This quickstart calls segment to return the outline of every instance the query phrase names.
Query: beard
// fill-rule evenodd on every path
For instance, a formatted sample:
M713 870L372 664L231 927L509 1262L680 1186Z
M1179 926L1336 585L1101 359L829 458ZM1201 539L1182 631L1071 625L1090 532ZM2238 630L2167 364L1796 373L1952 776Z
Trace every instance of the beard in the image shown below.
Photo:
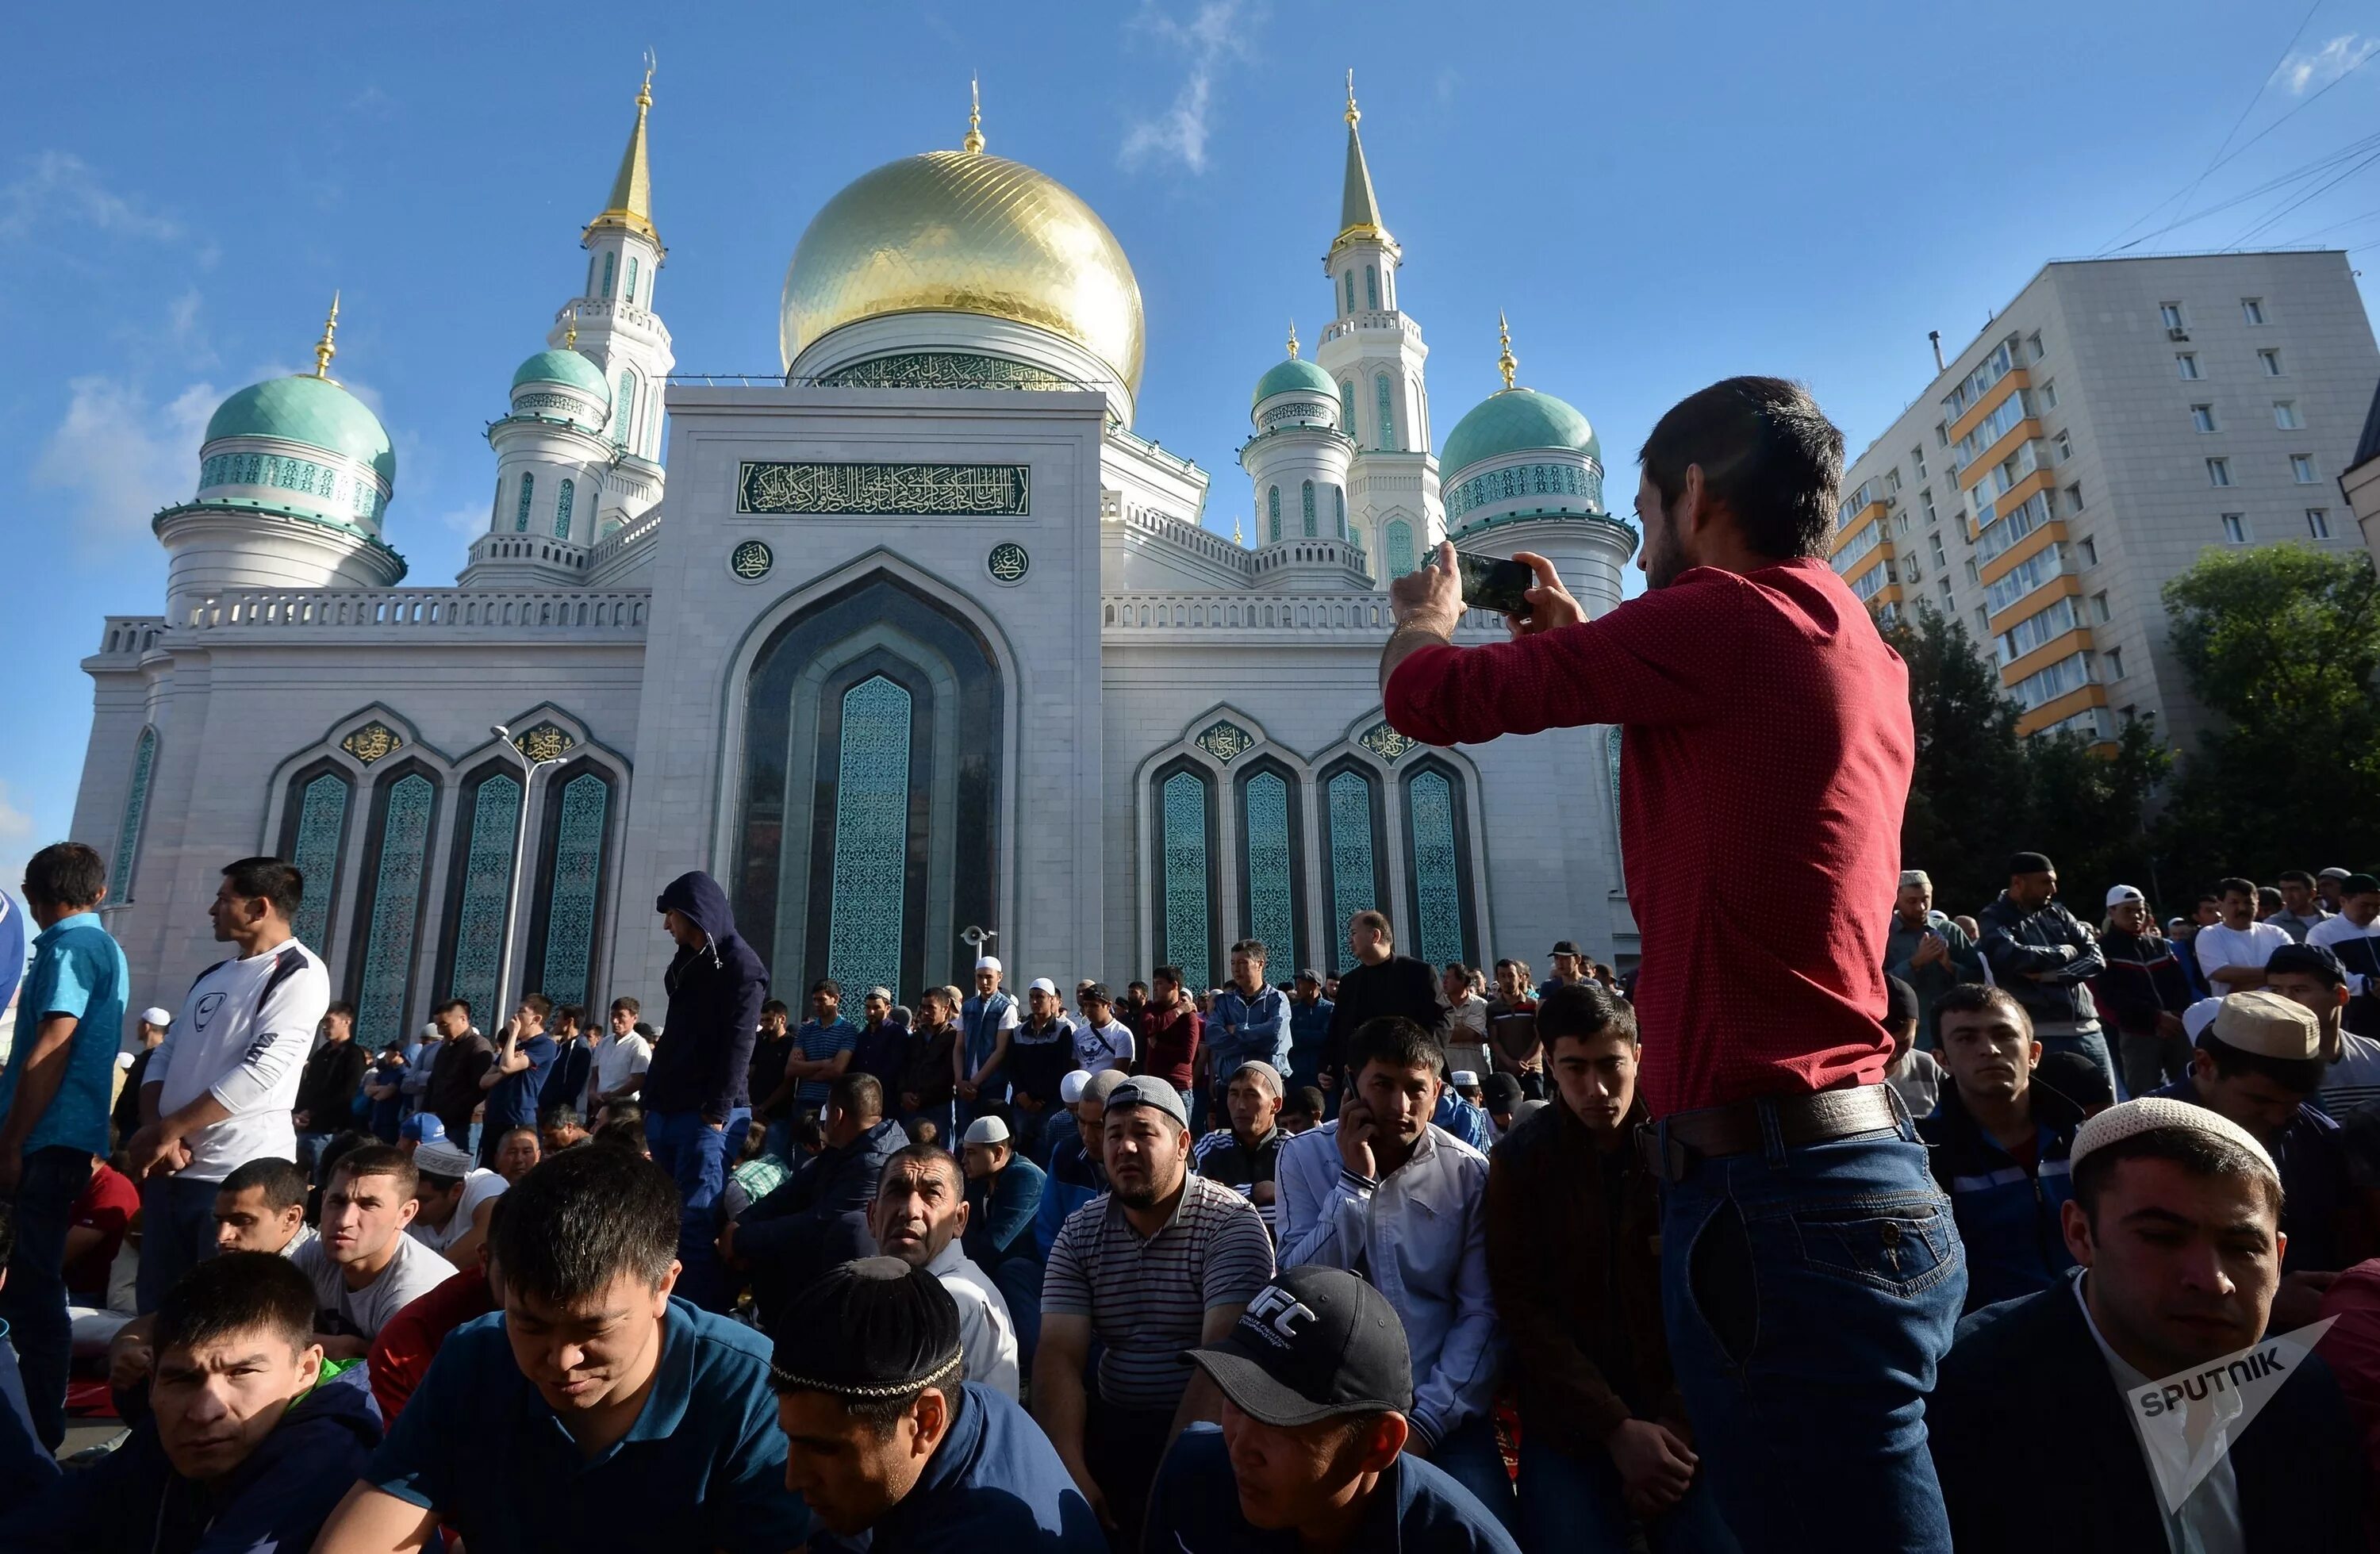
M1112 1185L1111 1190L1119 1201L1133 1209L1143 1210L1152 1208L1167 1196L1166 1191L1160 1190L1152 1181L1130 1187L1118 1183Z
M1642 567L1646 577L1648 589L1659 589L1668 587L1686 566L1677 546L1672 529L1665 513L1658 525L1649 526L1645 538Z

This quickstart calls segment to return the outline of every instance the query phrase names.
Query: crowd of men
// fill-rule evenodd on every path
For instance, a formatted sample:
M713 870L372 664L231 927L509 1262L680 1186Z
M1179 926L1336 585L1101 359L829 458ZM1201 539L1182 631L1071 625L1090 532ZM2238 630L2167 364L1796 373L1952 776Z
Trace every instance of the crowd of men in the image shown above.
M707 873L681 875L654 904L674 949L654 1026L632 996L593 1014L528 992L498 1019L449 999L414 1040L366 1052L320 958L292 932L307 881L280 858L230 862L211 910L227 956L122 1043L133 977L102 922L103 861L71 842L36 854L23 881L33 935L0 1101L0 1550L467 1548L1373 1550L2350 1548L2373 1536L2380 1401L2380 880L2342 869L2229 880L2162 928L2141 890L2116 887L2095 930L2061 905L2050 859L2021 852L1997 900L1953 918L1872 817L1898 813L1910 738L1897 662L1813 547L1840 474L1840 438L1793 384L1734 379L1672 410L1644 452L1647 596L1589 624L1545 564L1509 645L1455 650L1451 552L1396 585L1383 696L1399 728L1445 744L1581 722L1627 724L1626 848L1645 957L1622 976L1560 941L1542 982L1528 960L1433 966L1399 953L1382 914L1354 915L1340 974L1281 971L1262 942L1232 944L1226 985L1028 981L980 956L969 989L808 987L797 1020ZM2202 1378L2327 1317L2316 1353L2248 1363L2256 1411ZM2145 1389L2207 1463L2181 1480L2131 1396ZM70 1398L124 1427L61 1463ZM1833 817L1806 839L1779 835L1780 811ZM1754 900L1816 909L1752 919Z

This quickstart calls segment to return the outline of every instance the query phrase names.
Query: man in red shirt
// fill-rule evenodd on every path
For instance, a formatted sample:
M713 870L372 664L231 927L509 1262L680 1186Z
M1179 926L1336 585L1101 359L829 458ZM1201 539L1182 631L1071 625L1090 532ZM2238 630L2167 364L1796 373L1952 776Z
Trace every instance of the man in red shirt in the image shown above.
M1644 1036L1640 1087L1656 1122L1642 1137L1664 1189L1662 1283L1672 1356L1715 1491L1745 1548L1949 1550L1949 1532L1925 1441L1923 1402L1951 1338L1966 1285L1963 1249L1908 1115L1882 1081L1888 1058L1880 914L1899 878L1899 829L1914 759L1905 667L1824 557L1841 484L1842 439L1803 388L1775 378L1733 378L1691 396L1664 415L1639 455L1645 593L1589 622L1544 557L1521 555L1539 577L1510 642L1459 650L1451 642L1463 601L1451 546L1390 589L1397 620L1380 671L1388 721L1405 735L1440 746L1599 722L1622 725L1621 840L1631 903L1645 944L1636 998Z

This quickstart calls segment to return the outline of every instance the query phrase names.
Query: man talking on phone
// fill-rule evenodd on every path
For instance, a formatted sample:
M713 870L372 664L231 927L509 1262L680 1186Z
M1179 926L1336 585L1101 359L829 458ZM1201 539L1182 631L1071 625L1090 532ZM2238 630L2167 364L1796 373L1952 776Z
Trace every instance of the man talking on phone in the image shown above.
M1720 1508L1747 1549L1884 1548L1947 1552L1950 1538L1925 1440L1925 1402L1967 1285L1963 1252L1912 1122L1886 1085L1884 913L1898 880L1900 827L1915 751L1905 667L1824 556L1842 480L1842 437L1802 386L1779 379L1743 376L1698 392L1666 412L1643 446L1637 498L1647 592L1589 622L1544 557L1519 555L1537 575L1509 642L1458 650L1451 638L1464 604L1451 545L1390 589L1397 626L1382 655L1387 719L1405 735L1440 746L1599 722L1622 725L1621 841L1631 904L1645 944L1635 997L1644 1035L1640 1087L1655 1122L1638 1136L1663 1191L1661 1288L1673 1365Z

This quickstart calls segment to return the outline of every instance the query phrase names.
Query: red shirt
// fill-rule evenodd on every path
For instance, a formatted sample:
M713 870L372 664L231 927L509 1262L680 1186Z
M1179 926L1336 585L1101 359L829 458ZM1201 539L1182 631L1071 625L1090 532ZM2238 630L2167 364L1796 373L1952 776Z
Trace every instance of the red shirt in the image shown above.
M104 1161L96 1161L91 1175L72 1208L72 1225L76 1228L97 1228L103 1234L98 1245L63 1269L67 1289L74 1293L98 1293L103 1296L109 1286L112 1266L121 1247L132 1220L141 1208L139 1186Z
M1621 832L1629 897L1644 944L1636 997L1644 1041L1640 1087L1657 1117L1757 1096L1880 1082L1889 1056L1882 954L1899 869L1899 834L1915 753L1905 664L1882 640L1864 605L1823 560L1787 561L1746 576L1698 567L1595 620L1490 647L1426 647L1403 660L1387 686L1388 721L1406 735L1439 746L1591 723L1623 725Z
M1162 1078L1181 1091L1194 1088L1196 1057L1201 1036L1202 1021L1185 994L1170 1014L1150 1005L1144 1015L1139 1073Z
M497 1309L482 1268L462 1270L401 1308L379 1331L369 1353L369 1378L386 1426L393 1427L403 1407L424 1378L446 1335L463 1324Z

